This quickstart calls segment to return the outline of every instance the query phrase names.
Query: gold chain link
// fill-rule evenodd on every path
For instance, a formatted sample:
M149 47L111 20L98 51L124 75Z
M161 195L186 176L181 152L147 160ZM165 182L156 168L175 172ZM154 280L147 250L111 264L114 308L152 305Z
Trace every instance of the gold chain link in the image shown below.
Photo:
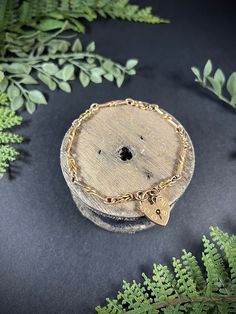
M92 104L89 109L84 112L80 117L73 122L69 132L68 141L66 147L67 159L67 163L72 180L76 184L80 185L85 191L100 198L105 204L115 204L128 201L143 201L148 199L151 201L159 195L161 191L171 186L181 179L183 169L186 158L186 151L191 148L186 132L181 125L175 122L169 114L160 109L158 105L147 104L140 101L136 101L132 99L128 99L113 101L103 104ZM180 138L181 146L176 172L172 177L165 179L151 188L146 190L142 190L117 196L107 196L102 194L98 191L81 180L79 178L79 168L73 156L72 149L75 136L84 121L89 119L93 115L102 108L121 106L123 105L133 106L142 110L155 111L173 127Z

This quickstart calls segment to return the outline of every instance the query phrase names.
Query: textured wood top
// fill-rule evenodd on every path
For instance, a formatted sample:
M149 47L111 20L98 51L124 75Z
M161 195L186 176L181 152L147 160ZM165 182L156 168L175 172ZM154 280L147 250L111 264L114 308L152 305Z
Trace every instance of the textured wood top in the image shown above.
M129 106L123 106L119 107L102 108L83 124L79 133L75 140L73 149L76 160L80 167L82 179L88 184L105 195L112 196L147 189L164 179L173 175L175 172L176 163L179 155L180 144L180 140L173 127L164 120L155 112L142 110L138 108ZM68 174L65 152L65 145L68 134L66 134L61 147L61 165L64 176L72 192L74 198L78 197L80 199L98 212L120 218L124 217L129 218L136 218L143 215L138 209L137 202L130 202L113 205L104 204L101 200L85 192L78 186L72 183ZM169 199L171 204L175 202L182 194L190 181L194 170L194 153L193 148L188 153L182 179L176 183L173 187L166 189L164 193Z

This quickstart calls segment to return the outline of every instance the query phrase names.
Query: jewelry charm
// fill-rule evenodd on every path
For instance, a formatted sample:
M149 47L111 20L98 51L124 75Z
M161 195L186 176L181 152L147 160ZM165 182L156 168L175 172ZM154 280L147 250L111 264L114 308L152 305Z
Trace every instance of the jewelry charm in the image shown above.
M161 196L158 196L156 199L151 202L149 201L151 200L147 200L140 202L140 209L144 214L145 216L155 223L161 225L166 226L168 222L170 214L170 207L167 200Z

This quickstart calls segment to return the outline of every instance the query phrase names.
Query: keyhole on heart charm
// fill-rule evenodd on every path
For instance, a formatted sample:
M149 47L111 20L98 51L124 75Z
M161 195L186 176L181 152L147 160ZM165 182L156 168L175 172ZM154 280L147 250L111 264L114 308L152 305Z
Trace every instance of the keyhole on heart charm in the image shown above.
M160 218L161 219L162 219L161 214L161 210L160 209L156 209L156 213Z

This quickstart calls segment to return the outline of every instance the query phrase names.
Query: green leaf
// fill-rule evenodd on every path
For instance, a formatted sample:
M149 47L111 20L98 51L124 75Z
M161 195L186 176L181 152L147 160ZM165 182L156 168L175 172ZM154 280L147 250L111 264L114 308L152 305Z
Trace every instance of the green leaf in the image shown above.
M8 80L5 76L4 78L0 83L0 91L3 92L5 91L8 85Z
M82 51L82 44L79 38L77 38L74 42L72 46L72 51L74 52L78 52Z
M38 84L37 80L36 80L30 75L26 75L20 82L20 83L27 84Z
M203 73L204 78L208 77L210 74L212 70L212 64L211 60L208 60L204 68Z
M104 69L100 67L96 67L91 69L91 74L95 75L96 77L96 75L99 76L104 75L102 74L106 73Z
M93 40L91 43L90 42L86 48L86 51L89 52L93 52L95 49L95 43Z
M96 74L91 74L90 78L92 82L93 82L97 84L102 82L102 77L100 75Z
M54 91L56 88L56 84L50 77L45 75L41 73L38 73L38 77L44 84L48 86L50 90Z
M25 70L26 75L27 74L31 74L30 73L32 69L32 67L30 65L26 64L24 66Z
M42 66L43 70L47 73L52 75L59 71L59 69L57 65L51 62L49 63L44 63Z
M221 93L221 84L219 83L220 82L210 77L206 78L208 79L212 86L217 96L218 94L218 97Z
M135 75L136 74L136 70L134 69L132 69L126 72L130 75Z
M60 40L61 43L57 46L57 50L61 52L66 53L70 45L70 43L64 40Z
M116 67L113 67L112 73L116 79L117 78L118 78L121 74L122 73L120 69ZM131 69L130 71L132 71Z
M8 87L7 92L8 96L10 99L14 99L16 97L20 95L20 91L18 87L17 87L12 84Z
M56 83L52 80L50 81L48 86L51 91L55 91L57 87Z
M199 69L196 67L191 67L191 69L192 71L199 81L201 81L201 75Z
M50 17L51 17L61 20L64 18L64 15L57 11L53 12L50 12Z
M58 61L59 65L63 65L64 64L66 60L62 58L61 57Z
M58 86L59 86L59 88L65 92L70 93L71 91L71 87L69 83L65 82L60 82Z
M46 18L42 20L37 25L37 29L41 30L41 31L45 32L53 30L62 28L64 25L64 21L62 21L55 19L50 18Z
M50 81L51 81L50 77L47 76L39 72L37 76L42 82L48 86L49 82Z
M126 63L126 69L129 70L133 68L138 64L138 60L136 59L129 59Z
M86 58L86 60L88 64L92 64L95 63L95 59L93 58Z
M9 65L8 65L6 69L9 73L15 74L19 74L24 73L29 74L31 70L31 67L28 65L23 64L19 63L13 63Z
M235 93L236 95L236 72L233 72L230 76L227 82L227 89L230 95L233 96L234 96Z
M70 45L70 42L69 42L65 40L57 39L53 39L49 41L48 44L50 54L53 54L59 51L62 52L66 52L68 49Z
M24 102L24 100L22 96L18 96L14 98L11 102L11 109L15 111L22 107L22 106Z
M4 72L0 71L0 84L2 82L5 76L4 77Z
M120 87L121 87L121 86L123 83L125 77L124 74L121 74L116 80L117 86Z
M76 32L86 33L85 32L85 28L83 24L77 19L73 18L75 19L71 19L70 27Z
M83 87L89 86L88 85L90 81L90 78L89 77L86 73L81 70L79 76L80 81Z
M110 60L106 60L106 61L102 63L102 67L108 72L112 72L113 70L114 63Z
M84 72L86 70L90 70L94 68L94 65L92 65L84 62L82 63Z
M26 108L27 110L31 115L34 111L35 113L36 107L35 103L28 101L26 103Z
M33 91L29 91L29 98L33 103L40 104L47 104L47 102L42 92L38 90L31 90Z
M232 102L230 102L232 106L236 107L236 94L232 96L231 101Z
M114 79L113 75L110 73L108 73L104 75L104 78L108 79L107 80L112 82Z
M74 75L74 66L70 64L68 65L66 65L62 70L62 76L64 81L71 80L73 75Z
M221 69L219 67L215 73L214 77L214 81L215 80L219 82L221 86L223 86L225 82L225 76Z
M61 79L62 81L63 79L63 70L58 71L57 74L56 72L54 76L57 78Z
M45 50L45 46L41 45L37 48L37 55L39 55L43 54L43 53Z

